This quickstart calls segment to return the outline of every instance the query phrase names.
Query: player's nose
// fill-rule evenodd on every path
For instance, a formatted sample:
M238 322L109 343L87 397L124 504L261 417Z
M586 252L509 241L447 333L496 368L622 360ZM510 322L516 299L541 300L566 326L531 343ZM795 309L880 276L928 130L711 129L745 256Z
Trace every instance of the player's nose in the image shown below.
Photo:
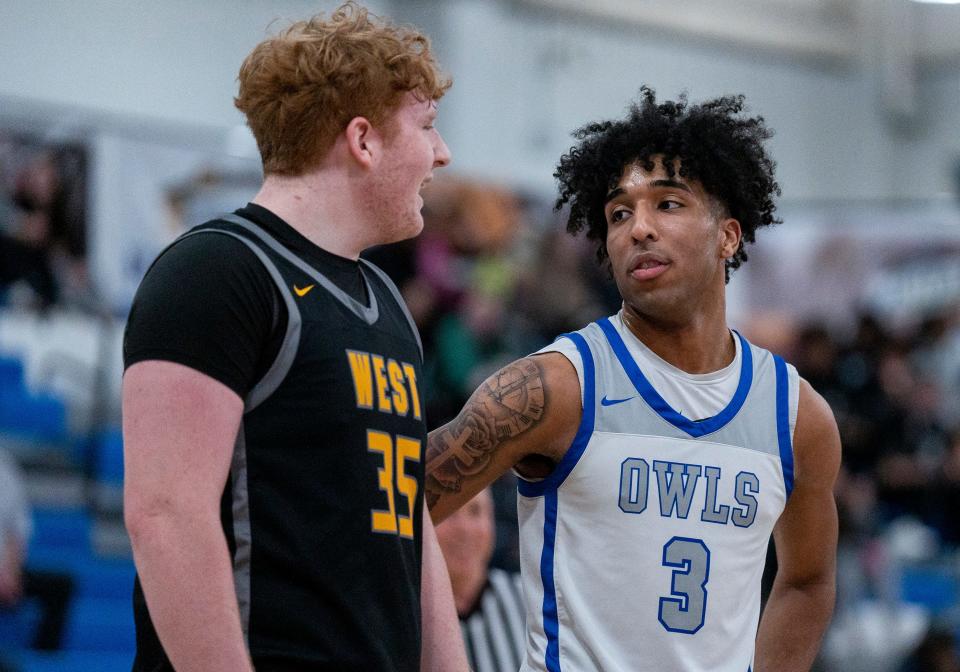
M449 149L442 137L437 133L437 141L434 150L435 157L434 160L434 167L444 167L450 164L452 157Z
M634 215L631 224L631 235L636 241L651 240L657 240L659 237L655 216L645 208L641 207L637 207L634 211Z

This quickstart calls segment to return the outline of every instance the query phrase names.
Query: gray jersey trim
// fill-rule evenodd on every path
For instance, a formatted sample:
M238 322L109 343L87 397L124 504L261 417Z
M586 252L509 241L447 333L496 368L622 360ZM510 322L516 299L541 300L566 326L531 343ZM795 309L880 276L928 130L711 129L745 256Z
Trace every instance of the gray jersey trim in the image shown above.
M278 254L312 278L351 311L370 325L374 324L379 316L379 308L374 291L368 291L370 306L365 306L344 292L325 276L291 252L258 226L243 217L233 214L225 214L217 218L240 226L258 238ZM370 284L369 279L364 274L364 278L369 290ZM361 265L361 275L364 267Z
M245 434L241 423L235 443L230 469L232 488L232 515L235 550L233 557L233 578L242 630L248 645L251 597L250 578L251 571L252 537L250 517ZM212 233L230 236L242 242L255 254L280 290L288 311L287 327L283 342L277 356L267 372L248 394L245 400L245 413L256 407L277 389L289 371L298 351L301 331L302 319L298 308L278 269L265 253L253 242L236 233L220 229L210 228L188 233L184 237L206 233Z
M183 238L204 233L216 233L230 236L244 243L259 259L279 289L287 308L288 316L286 333L276 358L268 370L247 394L244 411L248 412L254 409L276 390L289 372L299 348L302 320L300 312L278 269L265 253L256 244L240 235L223 229L209 228L187 233Z
M251 569L252 539L250 517L245 436L242 424L237 436L230 470L232 486L232 512L235 549L233 560L233 576L243 634L248 646L251 598L250 577Z
M422 363L424 359L423 347L419 331L414 319L399 290L389 276L380 268L368 260L361 258L360 261L373 271L384 283L390 291L399 306L405 315L415 338L419 349Z

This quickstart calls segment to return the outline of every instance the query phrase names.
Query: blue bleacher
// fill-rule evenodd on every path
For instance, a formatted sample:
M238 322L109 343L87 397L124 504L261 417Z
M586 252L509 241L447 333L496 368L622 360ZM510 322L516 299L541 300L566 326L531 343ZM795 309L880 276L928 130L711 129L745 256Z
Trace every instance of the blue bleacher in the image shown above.
M91 541L93 526L90 514L83 508L36 509L33 516L34 530L27 556L28 566L32 569L68 573L74 580L74 589L64 629L62 644L63 652L55 655L23 650L14 660L26 672L51 670L68 671L129 669L135 647L135 633L132 615L133 564L129 559L103 558L94 553ZM21 633L16 641L21 649L31 641L32 635ZM36 623L21 623L20 628L30 633L35 631Z
M41 615L40 607L36 600L30 599L24 601L15 609L0 608L0 651L10 650L28 647L32 644Z
M74 594L76 598L109 599L123 600L129 613L134 580L135 571L132 561L128 559L111 559L93 558L76 564L73 568L72 573L75 582L74 589Z
M94 467L94 477L101 484L122 486L123 478L123 448L122 433L119 427L106 430L94 439L93 447L94 453L93 461Z
M62 652L43 652L30 650L41 615L40 604L28 599L15 610L0 610L0 651L22 672L107 672L130 669L135 648L131 595L135 570L130 559L102 558L95 553L92 541L94 528L92 516L87 508L77 507L38 507L33 510L33 531L27 551L27 565L31 570L66 573L73 578L74 588L63 633ZM24 440L27 446L49 442L63 444L68 442L65 406L61 400L48 394L30 392L25 386L23 362L9 357L0 357L0 432L10 438ZM86 459L72 460L76 465L85 465L98 484L120 488L123 474L122 437L119 428L112 428L93 437L85 443Z
M72 567L92 556L91 536L92 532L92 521L89 512L78 508L64 509L34 509L33 514L33 532L27 552L27 563L31 568L52 571L70 571Z
M46 393L31 393L25 385L23 364L20 360L2 355L0 359L0 431L14 435L41 441L63 441L68 437L66 407L63 401L57 397Z
M129 652L76 651L51 653L30 651L20 653L11 657L12 662L18 666L19 672L129 672L132 666L133 654Z
M24 378L24 368L21 359L6 356L0 356L0 389L8 388L12 386L22 386Z
M904 567L901 577L901 599L906 602L922 605L931 611L935 616L955 607L960 602L960 582L954 571L948 567L921 567Z
M78 597L72 600L63 636L62 648L67 651L92 651L121 653L135 651L135 631L132 613L132 602L130 598L102 598Z

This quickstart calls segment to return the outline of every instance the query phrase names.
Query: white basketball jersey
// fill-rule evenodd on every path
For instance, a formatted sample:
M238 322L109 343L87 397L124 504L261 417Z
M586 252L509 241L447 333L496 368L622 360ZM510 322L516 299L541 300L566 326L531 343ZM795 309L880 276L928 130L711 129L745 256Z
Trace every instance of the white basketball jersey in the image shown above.
M577 348L584 414L574 442L551 476L539 482L520 481L518 501L522 572L527 615L527 647L522 671L577 672L750 672L760 608L760 585L769 537L793 486L792 418L796 417L799 379L794 368L775 355L752 345L740 336L740 376L731 401L715 416L693 421L674 410L650 384L608 317L567 336Z

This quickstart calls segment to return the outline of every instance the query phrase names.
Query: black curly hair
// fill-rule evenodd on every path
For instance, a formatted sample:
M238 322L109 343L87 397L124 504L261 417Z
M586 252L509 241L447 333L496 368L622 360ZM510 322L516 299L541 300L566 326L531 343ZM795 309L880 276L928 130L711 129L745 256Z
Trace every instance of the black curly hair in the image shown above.
M654 170L653 157L662 156L665 170L672 178L675 174L675 163L679 162L679 175L698 181L728 214L740 222L742 235L740 247L726 265L726 277L748 259L744 244L754 242L757 228L781 222L775 216L774 196L780 196L780 188L774 177L775 164L768 156L763 145L773 134L761 117L745 117L740 114L745 108L743 95L721 97L690 106L684 93L677 100L657 103L654 90L645 86L640 89L641 101L630 106L626 119L593 123L580 128L573 134L580 142L561 158L554 176L559 181L560 195L554 207L559 211L569 203L568 233L575 234L584 229L588 238L598 243L597 256L601 262L607 258L606 240L607 226L604 209L607 194L615 187L627 165L638 162L648 171Z

